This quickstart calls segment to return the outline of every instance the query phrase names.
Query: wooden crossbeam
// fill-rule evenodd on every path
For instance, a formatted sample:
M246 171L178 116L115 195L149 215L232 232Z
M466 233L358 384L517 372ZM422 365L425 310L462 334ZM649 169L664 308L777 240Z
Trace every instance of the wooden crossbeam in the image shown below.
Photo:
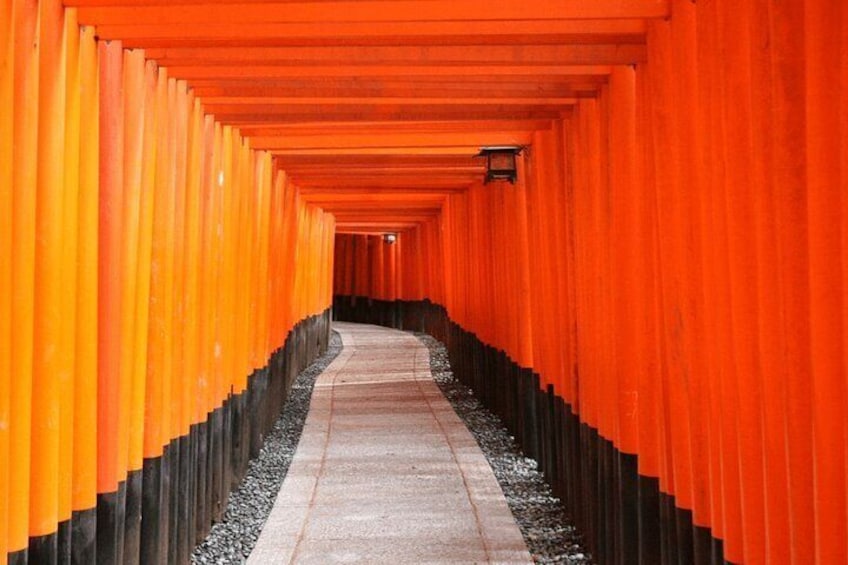
M214 66L226 64L279 66L300 65L337 65L342 64L355 66L396 65L440 66L475 65L494 67L501 65L592 65L635 64L646 60L647 53L645 44L572 44L568 45L525 45L518 48L500 45L486 46L477 45L463 46L411 46L407 45L387 46L262 47L229 48L225 47L202 48L182 47L147 49L147 55L166 66L192 66L205 65Z
M669 0L508 0L396 0L389 2L374 0L307 1L277 2L270 1L242 2L200 0L179 0L178 5L171 0L65 0L66 6L80 6L79 19L81 23L111 24L132 23L175 24L182 23L205 24L213 23L256 24L299 22L391 22L509 21L524 20L665 18L670 13Z

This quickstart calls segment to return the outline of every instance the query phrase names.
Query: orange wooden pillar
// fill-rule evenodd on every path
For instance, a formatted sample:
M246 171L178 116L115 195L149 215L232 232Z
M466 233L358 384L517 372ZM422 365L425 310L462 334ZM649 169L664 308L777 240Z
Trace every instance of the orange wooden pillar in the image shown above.
M497 347L506 351L510 360L526 368L531 367L522 358L522 342L528 338L524 331L526 322L532 324L538 315L537 309L540 305L541 272L532 266L539 260L542 247L539 243L539 226L534 215L538 204L535 180L527 178L533 168L529 165L521 170L524 175L516 184L501 182L487 185L488 197L495 209L495 238L488 246L496 260L500 263L495 271L495 280L500 279L500 284L494 286L498 295L497 301L501 305L503 321L499 323L501 330L492 338L497 342ZM532 346L534 362L539 359L537 348L541 342L539 328L534 328ZM523 239L518 229L520 217L526 215L529 220L527 230L527 239ZM521 284L525 274L530 274L531 292L527 295ZM526 152L521 163L528 163L530 158ZM529 263L522 262L522 257L529 259ZM499 271L503 276L496 276Z
M606 370L613 373L614 387L608 399L613 406L612 439L618 451L614 465L620 484L616 502L621 512L617 519L614 558L621 560L643 547L641 558L646 562L659 557L647 528L639 532L639 499L636 455L639 451L639 416L641 408L640 384L651 376L644 359L646 319L651 317L648 280L643 268L646 257L654 252L651 240L645 237L640 225L647 210L644 192L636 170L637 142L636 71L628 66L613 69L608 90L609 100L609 185L612 219L609 233L612 289L611 304L611 319L614 332L611 340L615 358Z
M207 115L202 118L203 143L201 151L202 173L202 184L199 204L201 219L199 270L198 323L198 349L200 357L198 371L198 417L209 422L215 405L212 397L213 385L213 362L215 355L215 330L216 318L215 313L217 302L214 292L215 280L214 271L216 258L213 252L213 245L216 238L214 215L218 177L214 151L216 126L212 117ZM206 504L204 501L200 509L202 519L207 519ZM204 475L202 481L209 480Z
M305 259L303 248L306 235L306 221L307 211L296 186L292 184L293 204L292 212L293 230L293 243L295 247L292 252L293 287L292 302L292 313L290 322L293 328L302 320L305 309Z
M772 156L787 149L777 149L778 140L785 139L793 147L795 143L785 138L784 123L792 124L793 128L801 126L800 113L795 110L795 102L780 110L780 115L775 115L774 67L769 64L769 54L755 52L752 57L751 97L752 143L756 156L749 165L749 182L754 191L758 294L758 362L760 371L762 406L762 438L765 514L763 527L762 548L758 553L767 562L791 555L790 510L786 430L797 424L787 420L787 379L785 375L784 340L780 302L783 273L779 267L781 255L777 242L779 238L777 219L778 201L776 188L781 182L780 168L791 165L797 158L786 154L779 165ZM794 50L803 40L796 31L789 40L785 32L774 34L773 24L755 8L747 11L753 43L766 32L771 36L770 46L779 52L788 48ZM788 8L794 13L781 27L801 16L802 7ZM784 93L794 98L793 92L781 89ZM793 45L782 44L787 40Z
M435 222L431 221L426 224L427 246L429 260L428 279L430 290L429 295L434 303L439 304L442 302L443 286L443 281L441 277L442 267L442 261L440 235Z
M272 158L269 153L263 152L258 154L256 163L257 167L256 176L258 182L256 198L257 202L255 220L257 224L256 251L258 255L257 259L258 263L256 267L257 281L256 285L258 294L256 303L257 327L254 348L255 353L254 368L258 369L266 365L273 348L268 338L268 329L270 321L269 280L269 253L271 208L273 181L273 167Z
M549 244L552 249L552 258L557 310L555 317L555 326L554 347L558 354L555 373L559 393L564 400L569 401L573 398L571 383L573 356L571 337L573 307L569 300L569 292L572 286L572 277L568 270L570 242L567 236L570 224L567 215L570 211L566 198L567 167L571 165L566 161L565 140L562 119L552 122L550 158L549 164L552 184L549 191L548 203L552 220L552 228L549 238Z
M331 266L332 258L333 240L334 226L332 221L333 216L325 211L321 211L320 235L318 243L319 250L318 255L320 263L319 269L321 274L321 282L319 288L317 289L318 301L315 313L322 312L332 304L332 292L331 288L332 280L332 270Z
M234 271L233 331L234 363L232 369L234 384L233 392L239 394L246 390L248 346L249 331L246 326L250 319L249 304L252 277L249 257L250 253L251 229L248 219L251 211L252 185L251 177L253 170L250 160L250 151L239 133L234 155L234 163L237 167L237 171L234 175L236 208L233 220L234 232L230 235L235 239L233 248L234 254Z
M80 30L74 9L65 10L64 29L66 65L64 159L64 188L62 202L63 213L62 222L62 290L69 298L62 299L62 320L60 354L60 366L64 368L59 374L59 474L58 527L59 535L57 556L69 560L72 549L73 475L73 470L74 425L73 400L76 375L77 261L80 173L80 107L81 103L80 74Z
M515 192L508 189L489 193L492 188L496 190L501 186L489 187L478 186L475 211L478 215L478 226L480 230L477 248L482 260L482 272L486 273L485 278L476 280L473 291L480 294L482 299L478 312L483 324L479 335L486 344L506 352L514 360L518 355L519 324L515 309L517 300L513 300L515 293L510 293L510 301L503 300L503 289L508 287L517 290L517 273L519 268L517 262L511 269L504 266L517 260L517 249L520 244L514 234L507 234L503 226L506 207L514 206ZM495 273L503 272L503 277L494 277ZM499 280L500 284L493 283L488 284L484 282ZM499 248L503 250L499 254L494 251Z
M203 230L203 205L204 177L208 174L204 158L204 152L207 145L204 114L201 101L189 92L188 157L187 194L188 208L186 218L186 314L187 332L185 346L186 372L188 378L183 383L183 393L187 401L185 426L189 437L186 471L186 480L182 488L186 493L188 514L183 524L186 541L186 557L190 554L199 532L206 532L205 503L205 485L200 481L207 465L203 452L206 445L203 432L206 428L207 412L205 381L207 377L201 368L205 354L201 346L201 304L203 272L201 241Z
M476 242L476 231L471 231L474 220L471 210L471 195L466 193L456 199L458 203L457 208L458 224L466 226L464 231L457 230L453 233L456 257L460 257L461 267L460 291L458 300L457 317L457 322L466 327L472 327L471 325L476 307L477 295L472 293L470 282L474 279L470 276L473 271L476 256L473 252L467 253L461 251L462 247L470 250L470 243Z
M576 296L575 253L573 205L574 201L573 191L574 183L573 172L576 160L573 151L574 126L570 116L559 121L555 126L560 143L561 184L557 196L558 226L557 247L563 251L560 255L559 275L564 284L560 288L561 302L565 307L561 330L561 344L565 352L563 372L564 381L563 385L564 397L573 413L579 410L577 401L577 378L575 368L577 364L576 335L573 329L576 323Z
M277 341L277 326L279 322L279 305L278 294L279 282L276 277L279 270L280 255L277 250L280 243L282 228L280 217L281 211L282 175L278 169L277 161L273 156L270 160L270 173L271 180L268 204L268 244L267 251L268 255L267 264L268 274L266 291L268 306L267 335L269 350L273 352L282 344Z
M168 389L165 393L168 399L168 423L170 447L172 451L170 519L171 531L169 549L169 558L179 556L181 542L179 538L182 525L180 519L185 497L179 496L178 492L181 487L179 479L180 473L185 415L185 399L183 395L183 381L193 376L184 374L186 329L185 324L185 293L186 257L185 235L186 203L187 126L189 109L187 86L184 80L175 80L173 106L170 114L171 172L170 182L173 200L173 234L170 242L173 259L172 305L171 318L172 329L171 366Z
M13 7L14 51L14 107L13 118L12 175L11 322L11 362L9 406L9 442L8 551L19 555L28 549L30 526L30 494L33 340L33 295L35 264L36 196L38 110L39 88L38 45L37 38L38 6L34 3L14 2Z
M224 195L226 180L224 168L224 136L223 127L215 123L212 155L213 167L213 187L212 195L210 225L212 245L211 256L211 278L210 300L215 303L211 340L210 345L214 354L211 368L212 374L210 381L210 412L219 409L223 399L221 394L224 371L224 361L222 349L224 306L221 294L223 290L223 249L224 217L223 213Z
M312 313L316 300L316 290L315 279L318 278L316 250L315 246L320 228L319 221L321 211L316 207L301 199L303 210L302 222L303 238L301 252L301 268L303 273L301 281L302 310L298 320L307 319Z
M533 148L521 160L519 190L516 194L515 214L524 218L526 233L523 238L518 230L514 233L515 248L526 256L526 262L520 262L520 253L513 266L518 272L517 282L523 278L521 271L528 270L527 278L530 286L523 288L517 285L513 292L519 296L526 294L523 308L519 305L521 327L518 333L523 337L528 327L532 329L532 364L523 366L533 367L539 376L541 390L546 390L552 379L551 362L550 324L554 311L550 302L551 277L546 269L550 266L546 239L549 216L543 194L548 190L544 161L547 157L544 138L539 134L535 134Z
M385 244L380 236L373 235L369 237L369 253L371 264L370 297L377 300L385 300L384 286L385 282Z
M489 315L490 287L483 281L489 281L492 273L490 266L491 250L487 245L487 234L489 227L486 221L487 217L484 207L483 190L479 185L472 188L469 195L469 221L472 255L471 272L477 272L481 276L469 279L469 289L471 298L469 327L473 330L484 343L488 343L491 326L488 322ZM430 250L425 239L425 249Z
M123 523L119 521L119 507L123 505L118 493L120 453L119 445L121 319L121 264L121 219L123 204L123 122L122 73L123 55L121 42L100 42L100 178L98 292L98 496L97 556L105 562L113 562L119 559L120 540L123 533Z
M560 300L560 287L565 283L560 279L558 263L563 257L562 248L558 246L558 215L556 196L561 182L558 173L558 168L560 156L557 150L557 141L552 130L537 132L532 152L528 155L533 161L528 178L534 180L538 192L537 199L541 214L545 219L539 222L537 244L541 247L540 253L542 264L547 266L539 270L541 301L544 306L540 315L544 316L544 337L538 336L545 341L541 346L544 357L545 384L554 385L556 394L562 395L562 367L564 352L559 342L559 326L561 319L567 312Z
M294 323L292 316L292 307L294 276L293 269L295 246L294 236L295 232L295 196L294 189L288 178L283 175L283 181L284 192L281 198L282 202L282 208L280 212L282 216L282 226L283 236L281 240L281 252L280 269L278 275L283 282L280 289L281 309L281 337L290 331Z
M632 309L641 308L646 298L639 293L642 280L636 276L637 264L641 259L639 250L647 243L638 238L637 227L640 198L631 198L637 181L634 177L636 143L635 72L631 67L613 70L609 90L610 147L616 148L610 155L610 189L613 213L613 223L611 227L612 269L614 284L612 311L613 316L615 360L612 370L616 373L616 388L614 398L616 406L614 433L616 447L624 453L635 454L638 450L637 431L638 395L636 381L639 368L637 349L640 344L640 333L637 327L645 312L634 313ZM615 245L615 242L631 242L627 245Z
M455 243L454 212L451 198L445 198L442 207L442 211L439 221L439 226L444 235L443 242L445 293L444 307L447 312L455 310L456 298L456 260L454 250ZM409 250L408 244L410 232L408 231L398 238L399 247L396 251L398 264L397 271L397 288L398 298L402 300L406 283L405 278L405 264Z
M252 181L249 215L247 220L251 228L250 246L252 255L250 257L251 296L249 298L249 317L251 330L248 336L248 376L255 370L259 368L265 363L260 363L257 348L257 335L261 328L261 316L259 310L259 305L261 300L260 267L260 260L263 255L268 255L260 250L261 210L261 202L263 198L264 184L262 164L264 153L251 151Z
M346 295L344 291L348 268L346 258L346 256L349 239L346 234L336 234L336 240L333 264L334 268L333 279L333 292L334 296L341 296Z
M691 234L686 226L689 200L681 193L684 180L682 139L686 139L675 105L676 94L674 83L665 76L675 67L673 44L673 29L671 23L658 23L651 30L653 40L651 70L654 70L651 97L654 111L656 175L655 186L657 207L658 237L657 247L660 275L658 288L660 313L659 326L660 365L663 391L663 446L660 473L660 518L662 525L662 552L671 559L691 556L692 534L678 509L692 510L692 447L689 442L692 432L690 406L683 383L689 374L696 378L695 369L690 363L692 325L690 315L690 300L687 294L689 265L699 258L685 249L691 245Z
M12 355L11 344L12 289L13 175L12 159L4 159L0 164L0 425L0 501L0 563L5 564L9 550L9 480L11 456L10 445L10 415ZM10 109L0 115L0 152L5 155L13 155L14 93L14 37L12 0L4 0L0 5L0 107Z
M199 437L201 444L198 456L205 456L208 462L208 447L214 406L211 394L213 373L215 322L215 297L213 292L214 280L213 276L214 258L212 251L214 235L213 211L217 181L217 171L214 158L215 128L214 120L209 115L201 117L200 131L202 137L200 151L200 188L198 197L199 229L197 245L199 245L197 281L198 285L197 308L197 352L198 356L196 396L196 417L199 422L206 422L201 428ZM204 527L210 522L209 503L205 496L198 496L198 528ZM198 492L207 493L209 479L209 465L200 465L198 473Z
M297 322L297 298L295 294L297 250L298 219L297 200L297 190L288 178L286 184L286 201L285 214L286 238L285 243L286 254L285 269L287 273L286 280L286 291L285 295L289 297L285 306L286 318L285 332L290 331Z
M93 28L86 25L81 31L79 62L80 96L79 193L77 231L76 285L75 379L73 396L65 401L73 403L73 458L72 469L73 483L72 498L74 533L71 543L73 555L83 562L94 560L95 549L98 461L98 346L99 224L99 106L98 51Z
M185 323L184 362L186 378L182 382L183 389L182 393L186 401L183 423L184 433L189 434L192 426L201 422L200 415L206 413L198 408L202 403L197 393L200 369L199 335L200 331L199 312L199 281L201 276L200 251L202 200L202 180L203 172L202 159L204 127L202 109L199 100L190 93L188 97L187 134L187 148L186 205L185 228L183 236L185 243L185 274L184 285Z
M247 378L253 370L252 355L252 344L256 329L250 327L255 324L255 313L254 309L256 277L255 266L256 254L255 250L256 224L254 217L256 206L256 176L255 156L245 141L241 148L243 202L239 222L240 237L241 283L249 290L240 294L241 300L239 311L242 318L241 324L244 329L240 334L241 342L239 347L241 360L240 377L245 391L247 384Z
M578 323L584 329L580 343L583 349L580 353L582 378L580 388L583 393L580 403L583 421L596 430L600 424L599 407L599 388L602 381L598 368L603 356L603 347L599 339L602 334L598 318L603 315L600 287L592 281L601 280L601 250L596 248L603 242L598 220L599 208L597 200L602 195L600 157L602 149L600 119L600 110L596 101L587 101L580 105L581 130L580 135L583 140L580 147L585 160L578 175L585 179L585 184L579 189L584 195L575 212L581 219L579 228L582 241L581 260L576 267L584 273L581 283L582 304L578 312Z
M636 93L636 138L642 142L635 149L633 200L627 203L631 216L626 224L628 233L632 233L643 253L626 264L631 278L624 281L625 287L636 295L623 315L632 316L629 338L635 341L629 354L634 356L634 367L638 397L637 410L636 437L629 438L638 446L639 498L639 558L646 563L660 559L660 534L654 526L660 512L656 489L663 471L662 452L663 427L662 384L656 377L656 368L660 365L658 299L656 193L653 187L653 159L652 112L648 92L651 76L649 68L641 67L634 74ZM623 365L627 363L627 349Z
M124 100L123 117L123 177L119 188L122 192L121 231L119 272L121 280L120 297L120 323L118 395L119 399L117 441L118 472L119 489L123 490L118 505L123 507L119 513L117 528L124 530L118 540L118 559L124 559L133 554L137 555L140 523L141 476L128 477L133 384L135 364L136 332L140 330L139 313L137 308L139 280L139 233L141 198L145 95L144 53L139 50L123 51L123 84L122 88ZM137 498L134 489L136 481L138 488Z
M354 261L355 269L353 283L353 290L352 295L359 297L368 295L368 275L370 267L368 261L368 237L364 235L356 235L354 238Z
M845 559L848 549L846 538L846 462L846 409L848 405L848 391L845 360L846 337L845 318L845 266L840 264L841 247L844 243L844 206L839 205L846 200L844 169L846 144L839 134L844 135L845 117L838 124L834 120L834 110L846 112L844 101L846 53L848 10L842 4L837 8L818 2L806 2L804 13L805 35L807 198L808 205L811 354L811 392L813 407L813 433L815 544L816 562L824 564ZM842 43L841 57L832 50Z
M290 310L290 326L294 328L301 319L303 300L303 258L301 250L304 232L304 209L300 200L297 189L292 184L292 210L291 214L292 230L292 242L293 248L291 253L292 287Z
M325 254L325 267L326 271L325 278L324 308L331 308L333 303L333 292L332 287L333 283L332 276L332 269L329 265L329 262L332 261L335 254L335 244L336 222L335 217L331 214L325 214L325 245L326 249Z
M157 169L156 165L157 151L161 145L158 136L160 131L159 120L164 121L166 84L167 78L152 61L146 61L143 72L144 92L140 178L139 183L138 254L137 283L133 306L137 319L134 333L128 440L128 468L127 541L124 558L131 562L143 562L158 558L158 554L149 554L150 539L155 539L158 547L159 523L158 507L151 508L151 490L156 491L155 502L159 502L159 489L152 486L159 479L162 443L159 434L161 418L158 388L153 379L158 381L161 368L161 338L153 337L153 330L158 331L161 315L152 299L160 290L153 285L160 280L154 273L154 240L159 236L154 234Z
M333 292L335 296L345 296L345 285L348 269L346 258L346 254L349 241L349 237L345 234L337 234L333 264L334 268L333 277Z
M169 181L170 152L168 118L171 112L168 75L161 67L157 72L155 99L150 102L155 105L154 114L145 116L145 131L155 130L155 147L145 147L145 167L147 171L155 170L155 178L146 181L146 188L152 189L152 237L150 245L151 266L149 284L147 355L144 391L145 396L144 409L142 509L142 543L140 553L142 559L163 559L167 551L167 529L169 510L165 484L162 477L166 463L162 450L169 442L165 421L171 407L165 402L165 388L170 368L170 343L172 328L169 306L171 302L172 267L170 239L173 235L173 194Z
M284 266L283 253L283 239L285 235L284 215L285 195L285 176L283 172L277 169L277 165L275 160L273 175L273 187L270 206L269 277L268 285L269 299L271 304L269 326L269 340L274 348L283 344L284 337L283 282L283 270Z
M721 160L714 145L714 134L719 113L716 97L717 82L708 78L717 75L717 65L723 64L715 55L715 28L703 14L712 7L699 7L695 12L695 54L699 71L697 78L692 78L693 70L685 69L687 84L696 91L698 110L694 115L695 159L688 167L696 172L690 180L695 189L693 194L699 213L696 219L700 229L701 269L701 281L706 292L695 294L702 302L698 304L700 323L704 337L697 339L695 347L703 352L699 370L703 388L699 394L697 386L693 390L701 399L693 403L696 410L700 409L708 434L704 441L693 438L692 447L699 450L705 442L710 457L706 465L694 460L695 480L695 494L694 523L701 527L708 525L715 540L721 538L723 530L723 505L721 472L722 458L722 436L727 412L723 411L719 361L722 356L719 333L725 333L720 325L721 309L717 301L725 286L720 266L724 258L717 243L724 238L717 221L718 197L721 180L714 165ZM688 45L679 64L690 67L692 55ZM683 26L688 29L691 25L690 10L684 7L681 12L686 16ZM698 497L707 490L709 500L698 502ZM700 155L716 155L712 160L702 159ZM644 105L651 103L645 94ZM694 41L689 30L689 42Z
M564 393L564 382L566 374L565 363L568 353L560 338L568 332L564 321L567 317L568 310L564 290L567 286L566 274L564 270L565 252L566 247L561 237L562 214L565 208L560 201L563 182L563 155L559 129L556 123L552 123L549 131L543 132L544 140L545 157L542 164L545 170L547 188L544 193L544 202L548 213L547 228L544 235L548 256L551 312L549 346L551 353L551 379L555 387L555 393L562 397Z
M223 410L223 403L226 397L226 378L225 359L223 347L224 325L227 314L222 296L224 289L224 233L225 225L224 206L228 170L225 171L225 143L224 128L216 123L214 127L212 147L213 175L213 185L210 221L210 236L212 241L210 282L211 286L209 299L214 304L209 349L212 356L210 386L210 404L208 408L211 416L209 456L211 463L207 480L211 485L209 490L213 493L213 498L206 503L210 506L208 514L212 520L218 519L222 516L224 499Z
M726 186L728 249L730 284L731 325L733 349L724 353L733 360L733 373L738 401L737 412L736 432L739 444L739 477L741 509L741 536L728 536L729 550L726 557L732 560L760 563L765 561L765 503L763 487L761 409L761 389L760 376L752 356L758 335L756 301L752 281L756 281L756 253L750 242L750 221L756 187L749 191L739 191L736 187L750 182L752 156L751 141L752 105L745 96L731 103L726 97L750 90L751 67L757 64L750 59L750 46L753 39L750 35L748 14L727 11L718 15L726 37L735 37L727 54L733 65L724 68L727 137L725 141L727 182ZM741 547L735 543L734 537L740 537Z
M400 235L394 244L387 244L385 268L386 273L385 292L385 299L389 301L396 301L398 298L397 286L398 276L397 261L400 239Z
M221 284L220 294L221 308L218 329L220 337L222 365L221 379L218 395L222 402L228 397L233 384L235 364L233 322L235 318L235 278L236 274L235 221L237 212L236 187L237 162L236 156L237 135L230 126L223 126L222 131L222 160L223 182L222 192L223 198L221 207L223 231L220 268ZM225 482L230 481L227 476Z
M468 290L469 272L469 262L473 254L461 250L468 250L468 243L473 235L470 230L468 207L469 198L467 192L460 195L452 195L450 199L450 210L452 214L450 225L451 230L447 232L450 251L447 258L454 262L454 271L453 278L454 296L453 303L449 305L448 315L458 324L467 327L470 309L472 305ZM418 230L416 230L415 247L413 253L418 254ZM406 277L408 281L416 280L414 273ZM463 230L459 230L459 226L464 226Z
M515 197L515 211L517 215L516 230L516 242L518 249L516 260L517 274L515 290L518 294L518 301L516 305L521 314L518 320L518 339L516 355L516 362L521 366L527 368L533 367L533 340L534 342L532 311L530 307L530 295L533 291L530 262L530 247L533 243L530 240L527 211L527 193L520 181L516 186ZM525 160L519 159L518 173L519 179L526 178Z
M294 276L292 272L292 267L294 247L293 242L293 233L292 208L294 204L294 197L293 188L288 178L282 174L282 183L283 193L281 197L281 227L282 231L281 246L281 253L278 274L282 283L279 291L281 320L280 321L280 335L285 336L292 327L292 311L291 300Z

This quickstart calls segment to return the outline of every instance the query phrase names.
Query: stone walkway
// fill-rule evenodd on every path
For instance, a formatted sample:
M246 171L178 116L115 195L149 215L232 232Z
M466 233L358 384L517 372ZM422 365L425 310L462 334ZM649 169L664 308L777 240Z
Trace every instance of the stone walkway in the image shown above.
M297 451L265 527L247 563L258 565L277 563L533 563L490 467L471 435L436 386L429 371L429 352L413 335L374 326L334 323L344 342L344 350L317 380L309 413Z

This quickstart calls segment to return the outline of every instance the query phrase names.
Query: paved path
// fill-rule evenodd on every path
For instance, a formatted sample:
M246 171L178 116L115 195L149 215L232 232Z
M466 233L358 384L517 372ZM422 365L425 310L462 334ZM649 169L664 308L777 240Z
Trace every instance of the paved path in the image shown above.
M431 379L428 351L414 336L390 329L354 324L334 323L343 340L344 350L317 380L302 438L272 511L248 563L252 564L293 563L528 563L532 561L499 486L478 445Z

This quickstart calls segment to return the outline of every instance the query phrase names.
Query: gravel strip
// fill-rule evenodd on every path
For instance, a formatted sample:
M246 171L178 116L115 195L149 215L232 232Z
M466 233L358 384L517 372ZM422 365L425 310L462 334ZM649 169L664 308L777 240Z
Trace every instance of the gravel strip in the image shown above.
M581 536L569 519L560 500L553 495L534 459L524 457L520 449L499 418L484 407L469 388L454 378L450 366L446 349L443 344L427 334L415 332L416 336L426 345L430 353L430 366L435 382L474 436L491 466L500 485L532 556L537 563L592 563L591 556L582 546Z
M227 564L244 563L252 550L271 510L298 445L309 408L313 387L317 378L336 357L342 349L341 337L333 331L330 341L328 351L300 373L293 384L281 416L265 439L262 449L258 457L250 461L246 475L238 489L230 495L222 522L214 525L206 539L195 548L192 555L192 564Z

